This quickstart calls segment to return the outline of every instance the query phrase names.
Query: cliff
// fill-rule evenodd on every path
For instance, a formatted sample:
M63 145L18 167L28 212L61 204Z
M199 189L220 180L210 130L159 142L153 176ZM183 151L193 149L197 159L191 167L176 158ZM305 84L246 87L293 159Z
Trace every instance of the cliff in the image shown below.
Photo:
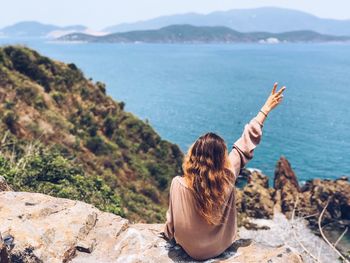
M115 101L106 94L105 84L87 79L75 65L52 60L28 48L19 46L0 47L0 174L4 176L15 191L39 192L55 196L84 201L95 205L102 210L125 216L132 221L143 222L163 222L167 203L167 188L171 178L181 173L182 152L177 146L161 138L150 125L124 110L125 103Z

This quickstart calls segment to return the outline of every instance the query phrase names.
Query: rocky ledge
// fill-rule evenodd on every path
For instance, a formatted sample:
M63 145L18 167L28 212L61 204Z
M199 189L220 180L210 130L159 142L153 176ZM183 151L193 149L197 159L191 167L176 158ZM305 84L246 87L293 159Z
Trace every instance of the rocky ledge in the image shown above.
M78 201L56 198L36 193L13 192L0 175L0 263L15 262L109 262L193 262L179 246L163 239L161 233L163 224L132 224L127 220L113 214L103 212L88 204ZM312 253L321 255L325 262L337 262L337 255L327 246L323 240L312 233L311 229L317 234L319 229L318 220L322 214L320 222L326 233L330 234L337 228L341 234L350 224L350 186L348 178L344 177L334 180L325 180L313 179L300 186L296 176L288 161L283 157L277 162L273 187L269 187L268 177L260 172L246 170L242 173L247 182L243 188L236 191L236 197L240 228L239 232L240 238L252 238L252 243L245 247L232 246L220 256L207 262L312 262L301 246L301 242ZM345 255L348 253L349 243L338 242L337 248ZM329 235L331 242L335 242L339 235ZM332 231L326 232L327 226Z
M0 242L1 263L14 262L85 262L188 262L193 262L180 247L163 239L160 234L163 228L163 224L131 224L125 219L113 214L102 212L91 205L78 201L51 197L44 194L5 191L0 193L0 231L2 235ZM216 259L210 260L210 262L302 262L300 255L287 246L273 246L253 241L251 245L244 247L231 247Z

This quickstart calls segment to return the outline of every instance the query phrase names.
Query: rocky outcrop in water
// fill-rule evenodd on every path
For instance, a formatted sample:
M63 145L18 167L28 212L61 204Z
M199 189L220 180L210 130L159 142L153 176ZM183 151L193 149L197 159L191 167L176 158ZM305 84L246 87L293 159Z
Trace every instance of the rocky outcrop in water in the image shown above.
M275 202L278 203L280 210L289 217L290 217L292 211L293 211L297 196L300 191L300 189L296 175L292 169L290 164L285 157L281 157L276 164L274 180L275 198Z
M193 262L180 247L163 239L160 234L163 229L164 224L130 224L128 220L118 216L100 211L91 205L78 201L56 198L36 193L12 192L0 192L0 231L6 243L0 241L1 263L14 262L25 262L29 263L36 262L73 262L77 263L100 262ZM287 246L268 246L253 240L252 244L246 247L232 246L220 256L213 262L300 262L301 257Z
M318 221L320 217L322 210L326 207L325 211L322 217L321 224L328 239L334 243L346 228L350 229L350 184L348 178L344 176L335 180L322 179L313 179L306 182L303 186L299 186L297 177L290 164L286 158L282 157L277 163L275 171L273 188L268 188L268 177L260 172L245 170L243 174L247 180L247 184L241 189L237 189L237 198L238 224L248 229L263 229L250 221L250 218L264 218L269 219L273 217L276 212L282 212L287 218L291 218L294 210L296 217L305 217L314 233L320 236ZM345 241L338 244L338 249L345 254L349 253L349 244ZM344 238L349 240L350 234L347 232Z
M269 188L268 177L257 170L251 171L245 170L244 174L247 179L247 184L241 189L237 189L237 207L238 211L250 217L259 218L272 218L274 211L282 211L289 219L295 206L295 215L302 216L311 216L307 218L311 225L315 225L320 214L328 202L328 204L323 219L325 223L335 222L336 220L339 224L350 225L350 184L347 176L342 177L335 180L322 179L313 179L308 181L300 188L297 177L286 157L281 157L277 163L275 171L273 188Z

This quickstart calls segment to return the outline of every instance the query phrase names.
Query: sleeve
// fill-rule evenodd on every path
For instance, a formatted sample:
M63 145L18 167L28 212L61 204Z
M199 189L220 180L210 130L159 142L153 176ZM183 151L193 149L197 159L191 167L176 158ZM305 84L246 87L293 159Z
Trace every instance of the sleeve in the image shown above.
M244 130L240 138L234 143L231 151L229 154L229 158L232 170L236 178L243 167L252 159L254 154L254 150L261 140L263 124L261 123L254 117L249 123L245 125Z
M173 189L173 183L175 179L175 177L172 181L170 189L169 200L169 205L168 209L166 213L166 221L164 229L164 234L168 240L170 240L174 238L174 232L173 213L172 199Z

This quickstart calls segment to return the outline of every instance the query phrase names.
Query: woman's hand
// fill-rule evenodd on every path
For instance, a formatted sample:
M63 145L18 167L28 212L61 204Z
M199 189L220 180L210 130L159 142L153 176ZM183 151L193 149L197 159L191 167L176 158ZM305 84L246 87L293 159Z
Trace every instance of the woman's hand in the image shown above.
M283 96L283 92L286 88L284 85L277 93L276 91L278 84L279 83L275 83L273 87L272 91L265 103L261 110L265 113L267 114L282 102Z
M259 112L256 117L256 119L262 126L270 111L273 109L282 102L283 97L282 92L287 88L283 87L277 92L276 91L278 85L276 82L273 87L272 91L265 103L264 105Z

